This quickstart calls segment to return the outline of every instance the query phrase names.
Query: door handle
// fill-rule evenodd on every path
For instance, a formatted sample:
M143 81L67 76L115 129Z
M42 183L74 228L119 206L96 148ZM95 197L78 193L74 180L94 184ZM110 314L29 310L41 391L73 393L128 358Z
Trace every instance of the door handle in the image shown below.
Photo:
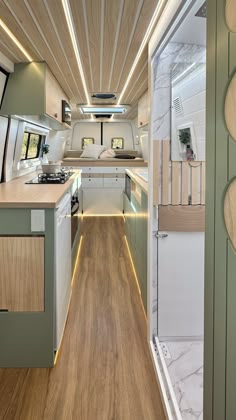
M162 233L154 232L153 234L155 238L158 238L156 239L162 238L160 239L168 237L168 234L163 233L162 235Z

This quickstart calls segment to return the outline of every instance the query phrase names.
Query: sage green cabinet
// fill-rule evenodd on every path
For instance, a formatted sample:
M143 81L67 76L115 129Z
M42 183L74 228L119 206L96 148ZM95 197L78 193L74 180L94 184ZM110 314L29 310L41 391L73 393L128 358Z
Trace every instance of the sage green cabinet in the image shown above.
M147 205L148 201L147 196L142 190L141 195L139 202L132 193L131 198L131 202L124 193L124 205L125 227L125 231L136 273L138 279L139 285L141 291L142 301L146 312L147 310Z

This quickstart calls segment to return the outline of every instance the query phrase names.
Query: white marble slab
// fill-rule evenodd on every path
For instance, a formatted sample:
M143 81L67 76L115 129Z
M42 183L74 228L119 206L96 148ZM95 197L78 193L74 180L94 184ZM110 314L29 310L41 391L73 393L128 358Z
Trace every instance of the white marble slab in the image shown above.
M169 374L183 420L203 420L203 341L183 341L179 342L166 342L166 344L170 353L171 357L170 359L165 359Z

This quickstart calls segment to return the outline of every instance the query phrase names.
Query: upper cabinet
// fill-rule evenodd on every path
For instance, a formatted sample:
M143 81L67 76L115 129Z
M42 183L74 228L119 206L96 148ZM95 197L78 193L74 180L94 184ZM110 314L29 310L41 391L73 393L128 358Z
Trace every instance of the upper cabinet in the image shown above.
M148 91L146 91L144 95L139 99L138 106L138 127L141 127L147 125L149 122L149 110L150 112L149 105L149 98Z
M62 123L62 100L68 101L68 99L55 78L47 66L45 62L33 62L26 64L21 63L15 65L14 73L10 74L1 110L1 115L18 115L26 119L29 117L39 124L41 123L51 128L58 130L70 127Z

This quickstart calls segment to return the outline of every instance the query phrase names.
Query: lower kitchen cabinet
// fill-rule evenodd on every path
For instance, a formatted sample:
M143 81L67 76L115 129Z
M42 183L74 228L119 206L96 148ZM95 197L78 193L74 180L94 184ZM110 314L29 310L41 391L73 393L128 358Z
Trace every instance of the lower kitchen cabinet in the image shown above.
M139 203L133 194L131 194L131 201L124 193L124 206L125 228L126 235L135 269L138 280L142 298L143 304L146 312L147 310L147 196L142 190L141 195L141 199Z
M10 236L8 237L0 237L0 265L1 269L0 278L0 310L8 312L40 311L44 311L44 237L19 237Z

